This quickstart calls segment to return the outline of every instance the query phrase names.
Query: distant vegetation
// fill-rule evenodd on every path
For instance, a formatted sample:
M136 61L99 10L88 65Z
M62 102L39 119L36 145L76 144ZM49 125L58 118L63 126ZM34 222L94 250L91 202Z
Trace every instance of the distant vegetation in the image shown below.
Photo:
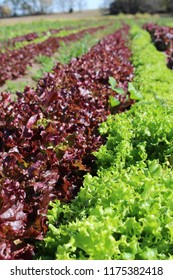
M22 0L4 0L2 4L0 6L0 18L10 17L17 16L33 15L42 14L53 13L54 10L61 12L67 12L71 13L75 10L81 11L86 8L86 1L76 0L65 0L67 1L61 0L32 0L28 1Z
M137 12L146 13L169 13L173 12L173 0L142 0L144 1L136 0L115 0L117 1L113 1L110 5L110 13L112 14L116 14L123 13L127 14L131 13L132 14L136 14Z

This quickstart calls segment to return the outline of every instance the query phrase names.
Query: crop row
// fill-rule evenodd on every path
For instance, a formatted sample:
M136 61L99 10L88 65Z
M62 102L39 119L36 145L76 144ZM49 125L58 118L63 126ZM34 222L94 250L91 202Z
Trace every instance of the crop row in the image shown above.
M36 32L32 32L24 35L19 36L9 39L7 39L9 40L3 43L5 44L1 43L1 46L6 47L12 47L12 46L14 47L16 43L21 42L27 41L30 42L34 40L43 36L45 36L49 34L51 35L52 34L56 34L60 32L62 30L69 30L72 28L68 27L63 27L65 28L54 29L50 29L41 33Z
M60 43L60 48L59 46L58 51L53 54L49 57L47 56L39 55L34 58L36 63L36 68L34 63L32 67L27 67L26 73L24 76L14 80L7 80L4 85L0 89L0 91L5 92L10 92L14 101L16 98L16 91L24 92L23 91L26 85L32 87L36 86L36 81L43 77L45 73L54 71L53 68L58 61L63 64L67 64L74 57L81 56L85 53L94 45L101 39L105 36L113 32L117 29L120 28L121 24L112 24L103 30L98 30L94 35L87 33L80 39L69 43L68 46L64 43ZM25 81L25 76L27 78Z
M25 74L25 72L27 68L27 66L31 66L33 62L32 62L34 58L40 54L43 55L50 56L55 52L56 52L60 44L60 42L64 42L66 43L80 39L83 36L87 33L93 34L94 33L99 30L106 28L106 26L101 26L94 28L90 28L82 30L74 34L70 34L66 36L62 37L50 37L46 40L40 43L32 43L22 48L15 50L11 50L0 54L1 65L0 70L0 85L3 85L5 81L11 79L15 79L20 76Z
M128 98L128 83L133 79L133 68L130 62L131 53L126 44L128 27L127 26L104 38L86 54L79 58L75 58L67 65L57 64L53 74L48 73L46 77L40 80L36 90L26 87L24 92L15 103L10 100L10 95L2 92L1 109L0 136L1 144L0 149L1 153L0 162L1 189L0 232L1 241L0 246L0 259L29 259L35 252L35 241L43 238L47 230L46 221L46 215L50 200L57 199L67 202L76 196L82 183L83 177L95 165L95 158L93 154L105 140L99 135L98 128L99 124L104 121L111 110L109 103L110 94L119 105L117 111L121 111L130 106L133 101ZM117 87L121 87L124 94L118 94L121 88L110 87L109 81L111 77Z
M79 22L77 21L71 21L47 20L38 20L40 21L35 21L28 23L30 22L24 23L18 23L14 25L5 26L3 25L1 26L0 43L5 42L12 38L19 37L26 34L35 32L39 34L41 34L44 32L45 32L50 29L57 29L67 27L69 26L75 28L75 27L78 28L79 24ZM80 21L80 25L87 25L88 27L88 21L82 20L84 21ZM90 21L91 26L94 26L94 22Z
M98 25L108 25L108 22L102 21L99 22L99 24L95 22L86 22L81 21L80 24L76 22L66 23L63 24L59 22L59 24L55 22L54 26L49 24L48 23L47 29L45 25L42 26L45 26L44 31L42 27L40 30L39 26L36 25L36 27L35 31L27 33L22 33L22 35L16 36L14 31L13 37L8 38L8 34L7 34L5 39L0 42L1 51L0 53L4 53L7 51L22 48L26 46L32 42L33 43L40 43L44 41L50 37L50 36L57 37L60 32L59 37L67 35L71 33L74 33L83 29L86 29L90 27L98 27ZM14 25L14 29L15 31L15 27ZM48 28L49 26L50 25L50 28ZM110 23L111 25L111 20ZM22 32L22 27L21 30Z
M76 29L77 30L79 31L81 30L85 28L85 29L91 27L96 27L99 25L95 23L83 23L81 22L80 26L76 24L69 25L65 24L62 27L62 24L59 24L59 27L56 28L56 23L54 28L48 29L41 32L36 32L36 31L28 33L22 35L7 39L1 42L0 45L2 49L2 53L6 52L8 50L12 50L21 48L29 44L31 43L29 42L36 43L40 43L45 40L49 38L48 37L52 36L57 37L58 35L56 34L60 33L59 37L60 36L65 36L65 32L69 33L70 35L70 31L74 33ZM106 24L104 23L100 22L99 26L100 25Z
M115 116L109 115L106 122L102 123L99 130L102 135L107 138L106 144L101 146L98 152L94 153L97 158L98 169L96 177L90 174L86 175L77 197L69 204L59 201L51 202L51 207L48 212L49 226L46 236L39 249L38 259L47 259L70 260L74 259L85 260L91 259L118 260L130 260L141 259L145 260L168 259L173 259L173 237L172 230L173 208L173 172L172 168L173 164L173 127L172 76L172 71L166 67L164 54L157 51L151 42L149 34L145 31L138 27L133 27L131 31L132 45L132 59L135 69L134 85L140 89L143 97L138 103L134 105L127 111Z
M173 69L173 29L172 27L164 26L160 26L156 24L150 23L148 23L144 25L144 28L150 33L152 40L152 41L156 47L159 51L163 51L166 53L167 57L167 66L171 69Z

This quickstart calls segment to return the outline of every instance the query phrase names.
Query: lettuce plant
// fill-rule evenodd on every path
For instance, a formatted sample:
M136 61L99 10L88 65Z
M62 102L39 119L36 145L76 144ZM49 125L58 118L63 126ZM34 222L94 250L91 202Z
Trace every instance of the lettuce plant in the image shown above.
M39 81L35 90L26 86L22 95L19 91L16 102L10 101L10 94L2 93L0 105L1 114L0 127L0 163L1 167L0 174L0 181L1 185L0 194L0 259L31 259L35 253L35 240L42 240L47 230L46 216L50 201L56 199L68 202L77 195L82 184L84 176L90 170L94 175L95 157L92 152L97 150L105 142L105 138L100 135L98 129L101 122L105 121L110 112L108 101L109 96L112 92L108 82L109 76L117 76L117 80L127 93L128 82L133 78L133 67L130 61L131 52L126 45L129 28L126 26L105 37L87 53L81 57L72 59L68 65L56 64L53 73L49 73ZM79 38L85 34L87 30L62 38L67 41ZM131 105L131 100L126 101L125 97L121 101L119 109L123 110ZM94 33L96 28L89 31Z
M38 251L38 259L95 259L113 259L134 260L138 259L149 260L160 260L173 259L173 171L172 167L173 163L173 107L171 96L171 72L164 63L164 56L157 51L152 45L148 34L137 27L131 30L133 55L132 60L135 66L135 75L134 83L142 94L143 99L133 106L130 110L115 116L110 115L105 122L100 125L99 132L107 138L106 144L101 146L98 152L93 153L97 158L98 169L97 176L85 175L84 184L75 200L69 205L55 201L49 205L48 222L49 229L44 240Z

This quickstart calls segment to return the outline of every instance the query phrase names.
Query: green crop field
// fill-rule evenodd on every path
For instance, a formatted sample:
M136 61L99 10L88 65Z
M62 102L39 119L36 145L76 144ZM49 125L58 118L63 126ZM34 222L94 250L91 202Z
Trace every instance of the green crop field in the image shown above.
M173 254L173 46L173 21L171 17L151 16L147 14L137 14L133 16L126 15L98 17L87 19L45 20L1 26L0 37L0 109L1 113L0 120L0 259L5 260L31 259L36 260L173 260Z

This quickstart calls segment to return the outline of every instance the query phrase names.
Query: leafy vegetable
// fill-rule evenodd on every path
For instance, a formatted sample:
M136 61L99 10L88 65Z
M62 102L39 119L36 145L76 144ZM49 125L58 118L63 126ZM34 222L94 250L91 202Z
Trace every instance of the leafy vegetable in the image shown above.
M65 42L65 43L77 40L79 39L87 33L94 33L99 30L106 28L105 26L98 26L100 27L90 28L84 29L76 33L67 35L63 37L54 37L52 36L40 43L33 43L26 45L26 46L16 50L8 50L4 53L0 53L0 59L1 63L0 72L0 85L3 85L6 80L15 79L22 75L24 75L28 66L32 66L33 60L33 59L39 55L49 56L49 58L52 54L52 53L56 52L59 46L60 42Z
M142 168L131 166L128 170L124 169L120 171L116 168L105 169L100 171L98 176L94 177L87 175L84 181L84 185L76 199L69 205L65 205L58 202L51 203L52 209L48 211L49 225L49 230L44 241L43 245L40 249L40 259L85 259L104 260L119 259L123 260L132 259L166 259L171 258L173 254L172 247L173 241L171 231L171 224L173 211L172 204L172 189L173 185L172 176L172 172L161 167L157 161L150 161L150 167L156 165L161 169L157 176L149 172L148 168Z
M75 199L69 205L54 200L48 213L49 229L39 249L37 259L85 259L101 259L110 260L114 259L133 260L139 259L148 260L160 260L173 259L173 236L172 231L173 209L173 171L172 167L173 123L173 106L171 94L171 72L164 64L164 57L161 53L158 57L158 52L152 45L146 32L137 27L131 30L132 37L133 61L135 65L135 78L133 82L142 91L143 99L134 105L130 110L115 116L109 115L106 122L100 124L100 131L107 139L106 144L101 146L99 151L93 153L98 159L98 167L97 176L86 174L83 186ZM162 80L167 82L167 87L165 92L165 84L161 85ZM162 77L158 69L165 70ZM158 89L156 94L154 88Z
M111 89L119 94L124 94L124 90L121 88L116 87L117 83L115 78L113 77L109 77L109 84L111 85Z
M24 82L17 83L17 84L10 80L8 80L6 81L7 89L8 91L12 93L16 93L18 91L22 91L20 92L24 91L24 89L26 85L26 83Z
M120 104L120 101L115 98L116 97L110 96L109 97L109 105L110 103L111 107L114 107Z
M128 86L128 90L130 93L130 98L136 100L141 100L142 98L142 96L140 92L136 90L132 83L129 83Z
M144 28L150 33L152 40L152 41L156 47L159 51L163 51L166 53L167 57L167 66L171 69L173 69L173 51L172 47L173 41L173 27L164 26L160 26L156 24L150 23L146 23L148 24L144 24Z
M47 73L45 77L38 82L36 90L26 87L22 94L18 93L18 98L16 102L11 101L10 94L1 93L0 148L0 181L1 185L0 198L0 234L1 238L0 249L0 259L28 259L34 257L36 240L42 240L47 230L46 216L50 201L56 199L66 202L71 201L78 193L83 181L84 175L90 171L95 172L95 156L91 153L97 150L105 142L105 138L100 136L98 129L101 122L105 121L110 112L108 104L109 97L112 93L108 81L110 75L114 76L120 68L117 81L122 84L127 93L127 82L133 78L133 68L129 61L131 54L130 50L125 46L129 29L127 25L106 37L97 44L91 48L89 52L81 57L74 59L67 65L57 64L53 73ZM131 101L126 101L124 96L119 107L120 112L131 105ZM76 38L79 34L69 38ZM112 60L117 62L112 65Z

